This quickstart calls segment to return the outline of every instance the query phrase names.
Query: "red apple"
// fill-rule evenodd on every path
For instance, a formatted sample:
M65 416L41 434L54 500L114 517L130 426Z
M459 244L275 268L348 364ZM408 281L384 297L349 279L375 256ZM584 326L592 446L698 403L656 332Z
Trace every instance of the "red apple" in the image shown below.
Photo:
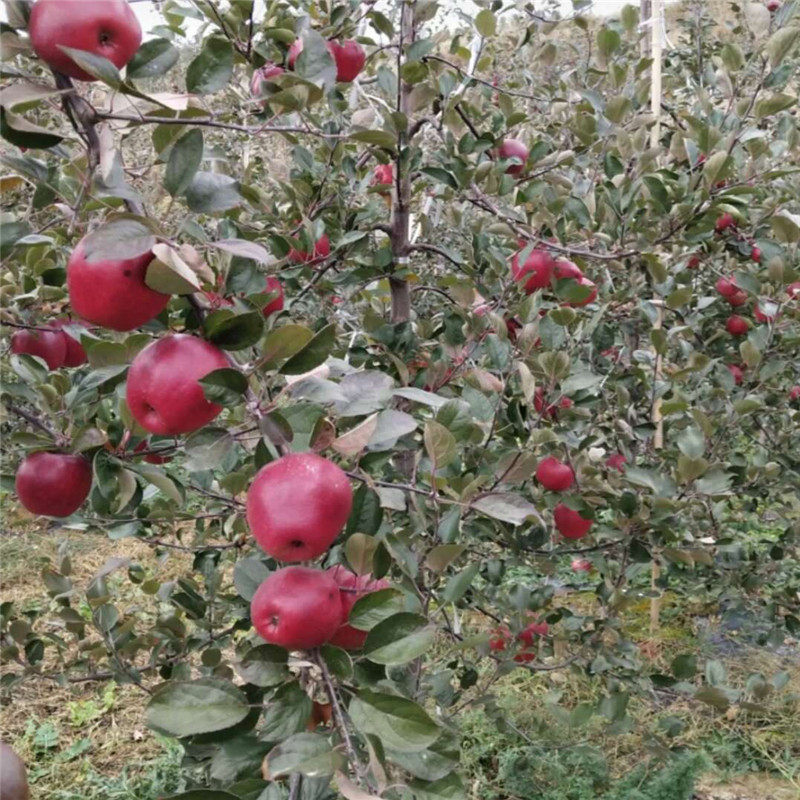
M267 317L273 313L284 309L284 291L280 280L275 276L266 276L266 288L263 293L266 294L272 294L277 293L274 299L265 305L262 309L263 316Z
M558 403L546 404L544 391L541 386L535 390L534 399L534 407L537 413L546 415L553 419L557 419L558 415L559 409L567 409L573 406L573 402L570 397L562 396L559 398Z
M585 536L589 531L593 524L593 520L587 519L583 517L576 511L563 504L558 504L554 510L554 521L557 529L566 539L579 539Z
M511 632L507 626L503 625L494 630L491 635L489 641L489 648L491 652L502 652L506 650L507 644L511 637Z
M740 291L738 286L736 285L734 277L720 277L715 284L716 291L723 297L727 299Z
M381 164L375 167L371 181L371 186L387 187L391 187L393 183L394 179L393 165L391 163L387 164Z
M251 619L256 630L265 641L292 650L308 650L318 647L327 642L335 635L342 621L343 611L339 588L330 574L318 569L296 566L281 568L267 577L256 591L251 604Z
M735 384L738 385L742 384L744 375L742 368L736 365L730 364L725 365L733 377Z
M620 472L624 472L624 468L627 460L624 454L620 453L614 453L606 459L605 465L610 469L615 469Z
M127 380L127 403L134 418L148 432L163 435L172 435L191 432L211 422L221 412L222 407L206 399L199 381L211 372L231 366L224 354L209 342L187 334L173 334L153 342L136 355L129 370Z
M789 395L790 401L795 401L800 399L800 385L794 387L790 390Z
M738 291L733 294L725 298L730 305L734 307L739 307L746 304L748 301L748 294L744 291Z
M80 366L88 361L87 355L79 340L65 330L61 332L66 344L66 354L63 365L67 367L73 367ZM51 327L59 329L66 327L73 324L81 324L65 318L54 320Z
M572 571L577 572L591 572L593 568L592 563L588 559L582 558L577 558L572 560L571 565Z
M149 453L143 457L145 462L157 465L168 463L173 460L173 456L159 455L155 453ZM133 453L138 454L147 451L160 449L158 444L154 445L148 440L144 440L135 447ZM173 448L166 446L163 448L166 453Z
M701 263L700 257L696 254L692 254L687 263L687 267L691 269L695 269L699 267Z
M729 213L725 212L715 221L715 231L719 234L732 227L736 227L736 222L733 216Z
M376 580L370 575L357 575L339 564L326 571L331 575L338 586L340 591L343 612L342 616L343 622L335 634L330 640L331 644L347 650L357 650L362 648L368 633L355 628L347 623L349 615L357 600L371 593L382 589L389 588L389 582L384 579Z
M31 12L28 28L31 44L36 54L53 69L78 80L95 81L94 77L79 67L61 46L87 51L106 58L119 68L126 66L140 47L142 35L141 27L133 10L126 0L37 0Z
M566 491L573 485L575 476L571 467L554 457L550 456L543 459L538 465L536 471L536 477L545 489L558 492Z
M586 277L581 277L578 281L578 285L586 287L590 290L590 294L582 300L569 302L564 305L572 307L582 307L590 304L596 300L598 293L595 283Z
M584 277L583 273L575 263L569 260L563 259L559 259L554 262L554 277L557 279L566 279L571 278L579 281Z
M519 252L514 254L511 261L511 270L512 276L516 282L522 284L523 291L527 294L531 294L539 289L549 287L556 263L547 251L540 249L533 249L523 264L519 265Z
M62 332L55 330L42 330L22 329L16 331L11 338L11 352L17 354L26 354L38 357L44 360L50 370L55 370L64 365L67 351L67 343Z
M535 622L530 624L517 634L516 638L523 646L521 651L514 656L514 661L518 663L529 663L535 659L535 637L547 635L549 628L546 622Z
M754 308L754 318L760 323L771 323L776 320L778 313L778 305L771 301L768 300L764 301L759 301Z
M323 234L319 240L315 243L313 253L292 248L287 256L288 260L294 263L312 263L325 258L330 254L330 241L327 234Z
M366 55L362 47L354 40L350 39L342 42L328 41L328 48L336 63L337 73L336 79L340 82L352 82L363 70L366 60Z
M250 86L251 95L255 98L262 98L274 93L280 88L272 81L286 71L281 67L269 61L261 67L253 72L251 79ZM261 107L266 108L268 103L264 100Z
M790 284L787 288L787 294L791 300L800 300L800 281Z
M749 324L746 319L738 315L731 315L726 322L726 329L732 336L743 336L747 334L749 330Z
M299 453L286 455L264 466L257 474L248 491L246 506L247 521L254 537L266 553L281 561L304 561L315 558L327 550L347 522L352 506L352 490L346 474L334 463L314 453Z
M768 10L772 13L777 12L781 8L781 4L780 0L768 0L766 6Z
M47 452L36 452L23 459L16 473L15 488L20 501L27 510L34 514L55 517L67 517L76 511L86 499L90 491L92 482L92 468L90 462L81 455Z
M751 258L754 262L758 263L762 262L761 261L762 254L759 247L753 246L751 253Z
M231 307L235 304L232 299L226 297L218 292L212 291L204 291L203 293L207 300L208 300L209 306L212 310L217 310L224 306L225 307Z
M86 259L85 238L74 248L67 265L67 284L71 306L76 315L92 323L118 331L130 331L148 322L160 313L169 302L170 296L151 289L145 283L145 276L148 266L153 259L152 253L147 253L132 259L91 261Z
M298 37L290 46L287 53L287 65L290 70L294 70L297 57L299 56L303 49L303 43L302 39Z
M504 160L512 160L513 163L505 169L507 174L518 175L524 171L527 160L529 156L529 151L525 144L521 141L516 139L506 139L502 143L497 152L498 158Z

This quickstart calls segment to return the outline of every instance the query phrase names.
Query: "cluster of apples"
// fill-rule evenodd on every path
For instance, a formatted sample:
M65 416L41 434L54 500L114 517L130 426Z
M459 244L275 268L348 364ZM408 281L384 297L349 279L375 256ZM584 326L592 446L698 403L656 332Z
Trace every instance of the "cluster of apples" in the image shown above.
M346 523L352 507L352 490L346 474L334 463L314 453L287 454L261 468L248 491L246 505L247 520L251 533L263 550L278 561L291 563L316 559L327 551ZM327 570L303 566L285 566L268 576L258 588L251 602L251 617L254 627L264 640L290 650L309 650L327 643L349 650L361 649L368 635L348 624L349 613L359 598L390 585L386 580L374 580L371 575L357 575L339 564Z
M134 419L150 434L169 436L191 432L211 422L222 410L221 406L207 400L199 381L213 371L228 367L230 363L223 352L207 341L189 334L170 334L151 343L138 353L129 368L126 387L127 404ZM75 248L67 263L67 286L71 308L81 321L120 332L130 331L149 322L164 310L171 297L146 286L145 279L147 269L154 256L151 252L131 259L89 261L84 237ZM36 452L23 459L17 472L15 484L21 503L32 513L56 517L70 516L83 504L91 488L92 466L83 456L52 452ZM13 350L43 357L51 367L83 364L87 356L81 345L61 330L18 331ZM284 307L282 291L261 310L266 316ZM264 294L274 294L277 280L269 275L265 280ZM63 360L65 353L72 354L72 361ZM62 320L53 325L68 324Z
M574 262L564 259L554 259L548 251L540 248L533 249L521 264L521 255L525 248L512 255L511 264L511 271L513 279L520 285L525 294L529 295L541 289L549 288L554 280L560 280L571 279L577 281L578 285L585 287L589 290L589 294L581 300L566 303L565 305L576 307L585 306L595 301L598 293L595 283L584 276L583 272Z

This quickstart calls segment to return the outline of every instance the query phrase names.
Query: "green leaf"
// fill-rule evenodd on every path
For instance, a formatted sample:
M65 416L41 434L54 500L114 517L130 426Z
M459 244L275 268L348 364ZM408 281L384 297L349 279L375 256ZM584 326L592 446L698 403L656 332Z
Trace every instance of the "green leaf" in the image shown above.
M435 408L439 408L449 402L448 398L420 389L413 387L403 387L394 391L393 396L400 397L425 405Z
M241 204L243 199L240 193L240 184L233 178L224 174L200 171L196 173L191 183L185 191L185 198L190 209L195 212L212 213L228 210Z
M202 162L204 145L202 130L198 128L193 128L175 142L172 147L166 169L164 180L164 185L167 191L174 197L182 194L190 185Z
M152 251L155 257L148 265L145 277L145 282L147 286L161 293L185 295L199 291L201 286L198 276L173 248L163 242L153 245Z
M765 48L770 60L770 64L773 70L783 62L800 40L800 27L794 25L780 28L770 38L767 43Z
M665 497L671 496L675 491L675 485L671 478L655 471L631 466L626 469L625 474L625 479L629 482L637 486L651 489L655 494Z
M421 172L437 181L455 189L459 189L459 184L457 179L453 173L445 169L438 167L426 167L421 170Z
M361 575L370 573L372 569L373 556L378 546L378 541L372 536L362 533L353 533L346 541L344 550L347 561L351 568L356 574Z
M449 579L442 593L442 601L454 603L461 599L468 589L480 570L480 563L474 563L469 566Z
M232 406L240 403L243 395L247 392L248 382L243 373L233 368L223 368L210 372L203 378L199 382L203 388L204 395L208 401L225 406Z
M131 465L131 467L146 480L161 491L164 495L179 505L183 503L184 495L173 480L160 469L156 467L143 464Z
M460 777L454 772L445 777L433 782L426 782L419 780L412 781L409 787L415 800L465 800L466 794Z
M426 450L434 468L438 470L450 464L457 455L457 446L456 439L450 431L438 422L430 420L426 423L424 434L424 441Z
M706 682L712 686L720 686L725 684L727 677L726 671L724 666L719 660L710 660L706 662L705 671Z
M495 16L489 9L483 9L476 15L475 22L475 27L479 34L484 37L491 37L495 35L497 25Z
M328 357L336 345L336 327L333 323L326 326L314 335L312 339L306 344L284 364L280 371L282 374L295 375L306 373L323 363Z
M694 654L689 653L676 656L671 663L671 672L678 680L690 680L695 676L697 669L697 660Z
M202 95L215 93L225 88L230 80L233 70L233 48L230 41L216 36L212 36L206 39L200 52L189 64L186 74L186 84L188 92Z
M304 730L312 713L312 700L296 681L280 687L267 704L264 714L264 721L258 735L261 741L278 742Z
M234 439L228 430L221 428L206 427L189 435L184 444L184 451L186 456L185 467L189 472L203 471L219 467L234 445ZM237 568L242 562L241 560L236 562Z
M709 686L705 686L694 693L694 698L711 706L722 712L726 711L730 705L730 701L727 695L723 690L716 687Z
M293 324L288 324L269 332L264 343L262 358L265 369L272 369L280 362L291 357L301 350L310 342L314 335L310 329L304 326Z
M223 311L214 313L207 318L204 324L205 333L211 342L223 349L233 351L241 350L256 344L261 338L264 328L264 318L262 313L258 311L253 311L240 314L233 314Z
M272 749L265 759L265 765L268 770L269 780L275 780L283 776L296 772L312 777L331 775L344 764L344 757L337 751L332 749L331 745L325 737L312 733L299 733L290 737Z
M156 689L147 706L146 716L148 726L164 734L180 737L223 730L241 722L249 712L249 704L244 694L232 684L222 679L203 678L195 681L180 681L168 683Z
M403 611L405 607L404 595L398 589L386 588L368 594L358 599L351 610L349 616L348 621L351 626L360 630L368 631L383 621Z
M308 30L303 37L303 48L297 59L295 66L295 71L298 76L325 90L332 88L336 81L337 68L333 57L328 49L327 42L316 30Z
M437 725L419 705L409 700L394 695L379 693L368 690L361 690L352 700L349 707L349 712L355 726L364 733L377 736L386 747L402 752L411 752L424 750L434 743L441 733L441 729Z
M167 40L162 38L155 38L144 43L139 49L127 66L127 78L136 79L162 76L174 66L179 59L179 50Z
M603 58L607 59L620 47L621 41L621 37L615 30L608 28L602 28L597 34L597 42L599 51Z
M116 90L122 85L122 80L118 69L113 63L104 57L88 51L72 48L58 44L58 48L68 55L81 69Z
M425 562L428 567L435 572L440 573L444 571L450 563L460 556L466 548L466 545L452 544L443 544L435 547L430 551L426 557Z
M164 800L239 800L238 796L229 793L225 791L206 789L195 789L193 790L176 795L170 796Z
M237 560L234 567L233 576L234 586L240 597L250 602L261 583L271 574L270 570L259 556L252 556Z
M684 455L691 459L699 459L705 451L705 434L697 427L693 426L689 426L678 435L677 442L679 448Z
M471 504L474 509L490 517L516 525L521 525L531 518L537 520L541 519L536 507L520 495L509 493L493 493L482 496Z
M420 656L429 649L435 639L435 630L428 626L427 617L403 612L394 615L382 621L370 630L364 646L364 651L370 661L386 665L397 665L409 662Z
M0 107L0 135L7 141L19 147L26 147L36 149L46 149L57 145L65 138L29 122L23 117L10 112L4 107Z
M361 131L351 134L350 138L355 141L377 146L391 151L396 147L397 143L396 136L386 131L380 130L372 130L368 131Z
M758 121L778 113L794 106L797 102L797 96L788 94L777 93L767 97L763 97L756 102L755 109L755 115Z
M85 237L84 244L87 260L91 262L114 259L130 259L141 255L151 250L156 242L152 229L143 218L127 215L121 216L110 219Z

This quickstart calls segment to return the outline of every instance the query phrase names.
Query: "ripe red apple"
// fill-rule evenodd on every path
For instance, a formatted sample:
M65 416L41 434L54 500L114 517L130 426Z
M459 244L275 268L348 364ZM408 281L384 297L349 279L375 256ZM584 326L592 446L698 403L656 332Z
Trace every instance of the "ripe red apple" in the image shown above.
M503 625L493 630L489 640L489 648L491 652L502 652L506 650L507 644L511 637L511 632L507 626Z
M747 334L749 330L749 324L746 319L738 315L731 315L726 322L726 329L732 336L743 336Z
M542 485L546 489L557 492L566 491L573 485L575 476L572 468L555 457L549 456L540 461L536 470L536 478Z
M792 388L789 393L789 397L790 401L795 401L800 399L800 385L799 385Z
M772 13L777 12L781 8L781 4L780 0L768 0L766 6L768 10Z
M733 377L735 384L738 385L742 384L744 375L742 368L737 365L730 364L725 365Z
M329 41L327 46L335 62L337 70L337 82L353 82L363 69L366 61L366 55L362 47L355 40L349 39L340 43L336 41Z
M75 367L86 363L88 359L85 351L79 340L65 330L61 332L66 344L66 354L63 365L67 367ZM56 319L52 324L52 328L60 329L75 323L67 318Z
M286 72L282 67L270 62L268 62L261 67L253 72L251 79L250 86L251 95L255 98L262 98L274 93L280 89L272 80ZM266 108L268 103L264 100L261 107Z
M593 520L587 519L583 517L576 511L563 504L558 504L554 510L554 521L557 529L566 539L579 539L585 536L589 531L593 524Z
M293 566L280 569L267 577L256 591L251 604L251 619L256 630L265 641L292 650L306 650L316 648L329 641L339 628L342 621L343 611L339 588L331 575L321 570L307 567Z
M279 279L275 276L266 276L266 288L263 293L266 294L272 294L277 292L277 296L262 308L263 315L267 317L273 313L284 309L284 292L283 287Z
M153 342L136 355L129 370L127 380L127 403L134 418L148 432L163 435L172 435L191 432L211 422L221 412L222 407L206 399L199 381L213 371L230 366L223 352L208 342L188 334L173 334Z
M624 472L624 468L627 460L624 454L620 453L614 453L607 458L605 464L610 469L615 469L620 472Z
M292 248L287 256L288 260L294 263L311 263L326 258L330 252L330 241L327 234L323 234L319 240L314 245L313 253Z
M507 167L506 174L519 175L524 171L529 154L529 150L522 141L515 139L506 139L502 143L497 152L498 158L504 160L513 160L513 163Z
M38 357L44 360L50 370L55 370L64 365L67 351L67 344L61 331L53 330L38 330L22 329L16 331L11 338L11 352L17 354L26 354Z
M571 565L572 571L577 572L591 572L593 568L592 563L588 559L582 558L577 558L572 560Z
M564 259L559 259L554 262L554 270L553 274L556 279L566 279L571 278L580 281L584 276L580 268L572 261Z
M347 650L357 650L362 648L368 633L355 628L347 623L349 615L357 600L371 593L391 586L386 579L375 580L371 575L357 575L339 564L326 571L331 575L338 586L340 591L343 612L342 616L343 622L335 634L330 640L331 644Z
M549 287L556 263L547 251L540 249L533 249L523 264L519 264L519 252L514 254L511 261L511 270L512 276L516 282L522 284L523 291L527 294L531 294L539 289Z
M87 261L84 240L74 248L67 265L67 284L71 306L76 315L89 322L118 331L130 331L148 322L160 313L169 302L170 296L153 290L145 284L145 273L154 256L150 252L132 259L118 260Z
M346 474L334 463L312 452L286 455L262 467L248 490L246 506L247 521L254 537L265 552L281 561L303 561L315 558L327 550L347 522L352 506L352 490Z
M92 468L90 462L81 455L49 452L36 452L23 459L16 473L15 488L20 501L27 510L34 514L55 517L67 517L76 511L86 499L90 491L92 482Z
M800 300L800 280L791 284L787 288L787 294L791 300Z
M590 294L582 300L569 302L564 305L572 307L582 307L590 304L595 301L598 295L597 287L594 282L584 276L578 280L578 285L590 288Z
M717 219L715 223L715 231L719 234L732 227L736 227L736 222L733 216L729 213L725 212L719 217Z
M393 184L394 176L393 166L390 162L389 164L381 164L375 167L371 181L371 186L389 187Z
M298 37L289 47L287 53L287 65L290 70L294 70L297 57L299 56L303 49L303 43L302 39Z
M740 291L738 286L736 285L734 277L720 277L717 281L715 285L716 290L722 297L727 298L735 294Z
M762 254L760 250L757 246L753 246L751 253L751 260L757 263L760 263L761 261Z
M149 453L143 457L145 462L157 465L168 463L173 460L173 456L159 455L155 453ZM159 449L159 444L154 445L148 440L144 440L135 447L133 452L136 454L146 451ZM168 449L168 447L164 447L165 453Z
M557 419L558 415L559 409L567 409L573 407L573 401L568 397L562 395L557 403L545 404L545 397L543 388L540 386L535 390L534 399L534 407L537 413L546 415L553 419Z
M766 301L759 301L754 308L754 318L760 323L771 323L776 320L778 313L778 306L773 302L768 300Z
M699 267L701 263L700 257L696 254L692 254L687 263L687 268L691 269L695 269Z
M737 292L725 298L730 305L734 307L739 307L746 304L748 301L748 294L744 291L737 291Z
M550 626L545 622L535 622L530 624L517 634L516 638L523 646L521 651L514 656L514 661L518 663L529 663L535 659L535 637L547 635Z
M79 67L68 54L61 50L61 46L87 51L106 58L119 68L124 67L133 57L141 44L142 32L137 18L131 6L124 0L37 0L31 12L28 28L31 44L36 54L53 69L78 80L95 81L94 77Z

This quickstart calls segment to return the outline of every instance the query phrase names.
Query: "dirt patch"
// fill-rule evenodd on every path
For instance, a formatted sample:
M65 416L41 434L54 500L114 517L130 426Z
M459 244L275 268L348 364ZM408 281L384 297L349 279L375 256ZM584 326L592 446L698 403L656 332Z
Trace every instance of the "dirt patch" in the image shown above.
M791 784L787 781L783 781L766 774L756 774L743 777L732 782L721 782L713 777L702 779L695 794L696 800L797 800L800 796L800 786Z

